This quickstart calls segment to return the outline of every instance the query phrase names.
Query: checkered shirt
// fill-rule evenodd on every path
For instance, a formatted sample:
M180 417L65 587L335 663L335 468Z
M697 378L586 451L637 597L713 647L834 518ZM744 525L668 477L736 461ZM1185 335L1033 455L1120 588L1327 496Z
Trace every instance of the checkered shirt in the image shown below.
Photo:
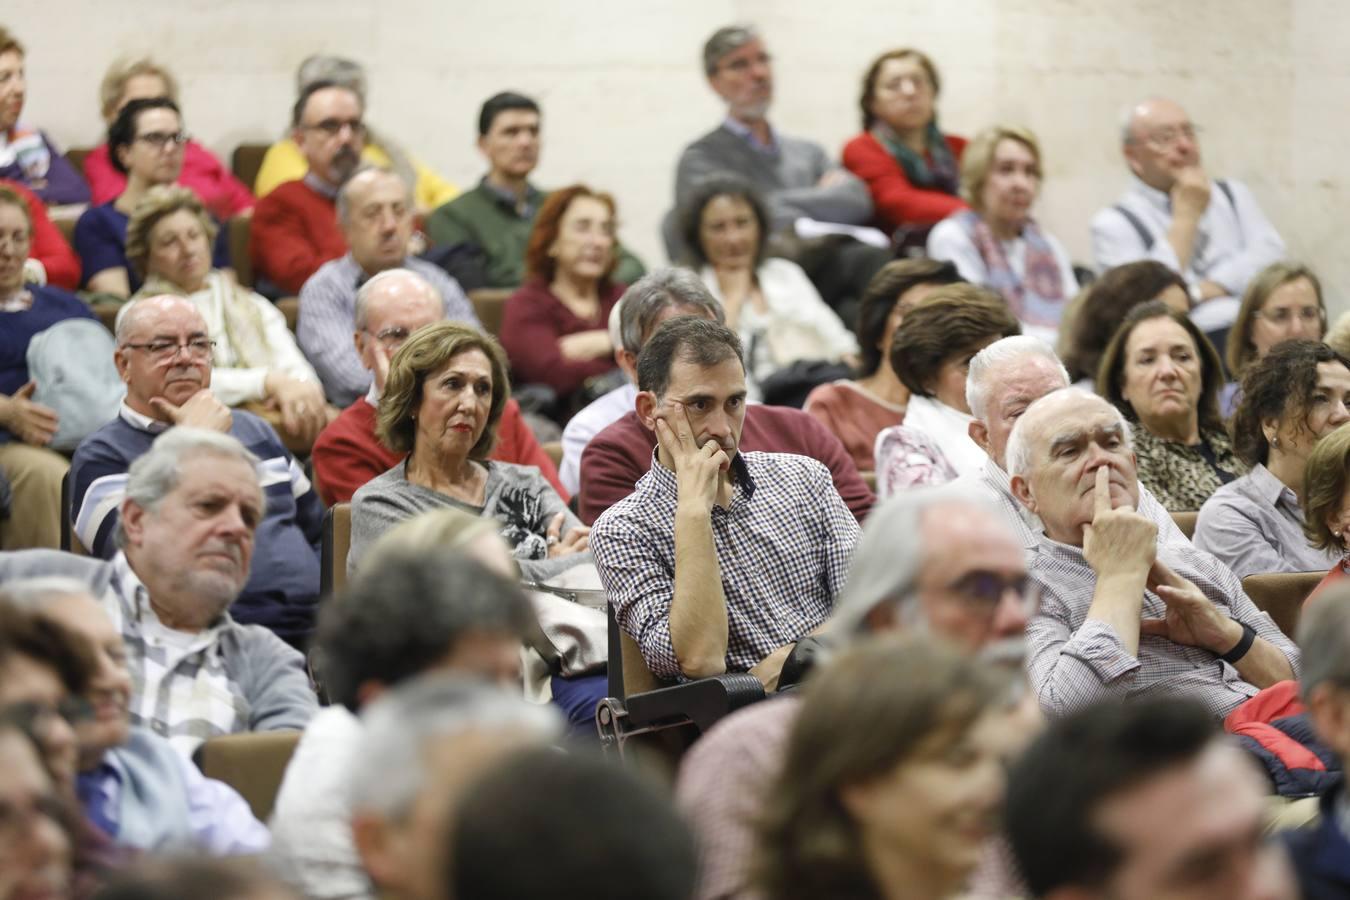
M739 452L733 461L734 488L729 507L714 506L711 512L712 533L730 620L726 663L728 672L745 672L777 648L800 639L826 619L845 581L860 528L834 488L828 468L813 459L791 453ZM675 557L674 526L678 487L675 474L656 461L654 450L651 470L638 481L634 493L604 512L593 527L589 542L619 625L637 642L651 671L661 679L684 680L670 639L669 618L674 589Z
M1043 592L1040 610L1027 627L1029 675L1043 709L1050 715L1063 715L1103 699L1126 699L1154 695L1184 695L1202 702L1219 719L1259 691L1257 687L1243 680L1235 668L1207 650L1181 645L1158 636L1140 636L1138 658L1127 653L1114 629L1102 622L1086 620L1096 585L1096 576L1079 548L1055 542L1041 534L1029 571ZM1159 541L1157 557L1179 575L1195 584L1209 599L1232 618L1253 628L1256 634L1284 654L1297 675L1300 657L1296 645L1246 596L1237 577L1213 556L1186 542ZM1161 599L1151 591L1145 591L1142 618L1163 618L1167 609Z

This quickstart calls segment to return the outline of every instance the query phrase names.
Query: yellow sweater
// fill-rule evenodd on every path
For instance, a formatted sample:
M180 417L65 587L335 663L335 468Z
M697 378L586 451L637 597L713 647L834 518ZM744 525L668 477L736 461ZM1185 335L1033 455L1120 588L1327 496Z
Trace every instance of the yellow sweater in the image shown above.
M303 178L307 171L307 163L297 144L289 137L273 144L266 152L254 185L255 195L260 199L281 184ZM456 197L460 193L457 187L418 161L411 160L418 179L413 192L418 212L427 212ZM367 144L362 155L363 160L373 165L387 167L392 163L384 150L374 144Z

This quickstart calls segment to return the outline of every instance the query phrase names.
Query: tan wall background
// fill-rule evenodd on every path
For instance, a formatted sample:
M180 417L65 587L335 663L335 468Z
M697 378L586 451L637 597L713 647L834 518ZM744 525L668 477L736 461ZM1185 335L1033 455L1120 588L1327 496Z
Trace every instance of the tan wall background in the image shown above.
M897 46L919 46L935 57L944 79L940 108L945 128L967 136L995 120L1028 125L1042 138L1047 176L1038 215L1079 260L1088 261L1087 221L1095 210L1113 200L1124 183L1117 138L1120 109L1146 93L1169 94L1184 103L1203 130L1202 144L1211 172L1247 182L1285 238L1292 254L1320 270L1336 311L1350 307L1350 256L1339 249L1350 222L1350 177L1343 159L1350 131L1345 112L1350 94L1350 7L1330 0L841 0L516 0L510 3L459 0L6 0L0 19L27 43L30 86L25 120L42 125L66 148L101 141L96 87L108 63L119 55L152 53L178 74L190 131L224 157L240 142L272 139L288 121L296 65L313 51L347 54L368 66L372 88L367 118L463 187L478 179L483 166L474 146L477 107L490 93L510 87L536 96L545 109L545 149L537 180L547 187L582 179L613 192L619 200L623 238L652 264L662 258L656 226L671 200L674 161L683 145L718 122L722 111L700 75L701 42L719 25L743 20L760 25L775 58L777 94L772 120L785 131L811 137L835 153L859 127L856 100L860 75L875 53Z

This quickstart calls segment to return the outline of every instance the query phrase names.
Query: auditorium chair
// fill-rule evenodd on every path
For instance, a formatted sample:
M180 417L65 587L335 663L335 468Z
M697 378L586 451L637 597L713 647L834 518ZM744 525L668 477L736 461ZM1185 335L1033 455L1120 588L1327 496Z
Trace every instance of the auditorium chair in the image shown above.
M244 287L252 288L254 283L254 272L249 248L251 224L251 215L239 215L228 220L224 225L228 230L228 250L231 267L235 273L237 282Z
M330 508L325 515L323 526L321 549L321 594L326 597L339 590L345 585L347 572L347 560L351 536L351 503L339 503Z
M64 155L67 160L81 177L84 178L84 164L86 159L94 148L86 147L81 148L71 148L66 151Z
M635 641L618 627L612 606L608 608L608 695L598 706L596 716L597 726L603 746L623 759L627 742L637 737L679 730L689 743L726 715L765 697L763 685L756 677L747 673L727 674L680 684L671 684L658 679L647 666Z
M877 475L875 471L869 470L860 470L859 474L862 479L868 488L875 494L877 487Z
M1188 540L1193 540L1198 515L1198 511L1173 511L1170 514L1178 528Z
M514 291L510 289L492 288L480 288L468 292L468 296L485 331L494 336L499 335L506 301Z
M205 776L223 782L236 790L249 805L255 817L264 823L270 817L285 771L302 732L293 730L231 734L208 739L194 752L194 760Z
M541 445L543 450L553 463L555 467L560 467L563 455L563 444L559 441L549 441Z
M231 155L231 167L234 174L250 191L254 190L255 183L265 155L271 144L267 143L245 143L237 146Z
M1266 573L1250 575L1242 580L1243 590L1258 608L1268 613L1280 630L1292 640L1295 636L1303 603L1326 574L1325 571L1300 573Z

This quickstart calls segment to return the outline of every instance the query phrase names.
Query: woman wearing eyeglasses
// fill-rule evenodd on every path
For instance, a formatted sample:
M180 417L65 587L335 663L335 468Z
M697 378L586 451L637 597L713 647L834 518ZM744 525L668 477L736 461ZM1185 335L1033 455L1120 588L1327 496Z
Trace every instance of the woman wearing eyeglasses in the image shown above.
M1263 358L1273 346L1283 341L1296 339L1322 341L1327 331L1327 316L1320 280L1310 268L1299 263L1282 261L1273 263L1262 270L1249 282L1227 340L1225 358L1231 377L1240 380L1251 364ZM1221 395L1220 408L1226 416L1237 406L1236 384L1229 384Z
M213 342L211 391L227 406L247 406L270 422L293 452L308 453L317 435L338 411L327 404L317 375L300 350L281 312L271 303L212 266L211 243L218 229L199 198L185 187L159 185L148 189L134 208L127 227L125 253L134 273L146 279L134 298L171 294L188 298L201 313Z
M140 288L141 280L128 264L125 251L128 221L137 204L152 186L174 184L181 174L187 137L177 105L167 97L131 100L118 114L108 131L108 149L114 167L127 176L126 188L115 200L86 210L77 223L73 242L82 264L82 287L93 293L124 299ZM229 268L228 248L222 240L215 248L217 267Z

